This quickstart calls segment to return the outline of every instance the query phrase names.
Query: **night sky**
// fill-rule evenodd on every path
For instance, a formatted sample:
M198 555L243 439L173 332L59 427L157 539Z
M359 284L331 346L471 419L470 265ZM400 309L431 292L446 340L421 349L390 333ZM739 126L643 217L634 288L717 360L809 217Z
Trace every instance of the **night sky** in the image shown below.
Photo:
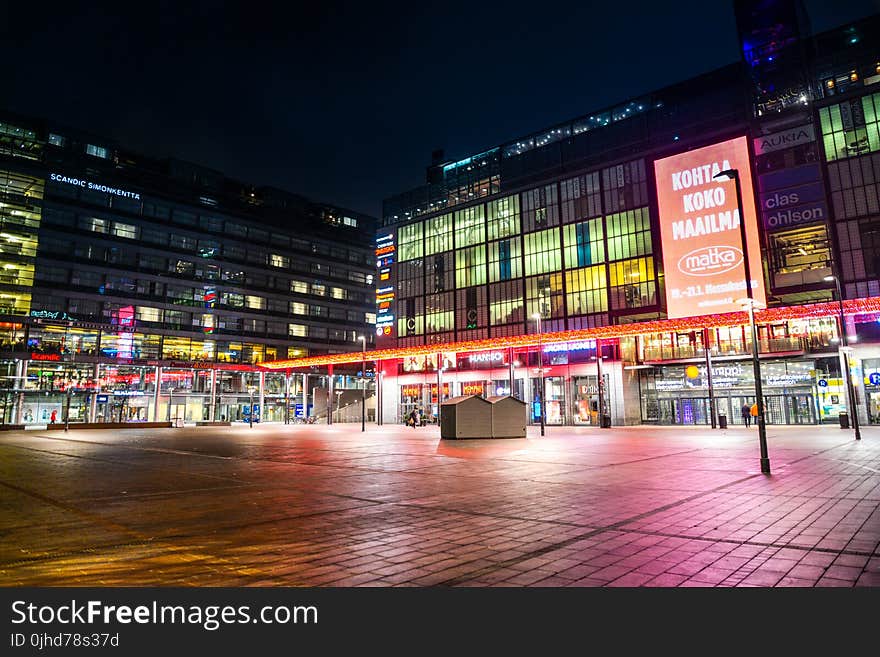
M448 158L459 158L596 109L730 63L739 56L731 1L717 0L640 1L593 3L484 2L340 3L321 0L293 9L283 3L189 3L181 2L121 3L65 3L53 8L39 1L7 4L0 31L0 59L3 63L0 107L106 135L135 150L158 156L172 155L217 169L242 181L276 186L378 216L383 198L422 184L432 149L443 148ZM879 11L880 0L806 1L815 32Z

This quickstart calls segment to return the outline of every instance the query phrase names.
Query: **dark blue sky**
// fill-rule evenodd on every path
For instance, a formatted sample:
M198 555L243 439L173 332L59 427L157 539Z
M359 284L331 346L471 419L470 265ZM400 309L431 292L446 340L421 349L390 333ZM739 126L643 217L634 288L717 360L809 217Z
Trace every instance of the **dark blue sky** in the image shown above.
M13 111L45 117L111 137L137 150L160 156L172 155L209 166L246 181L280 187L378 216L383 198L421 184L433 148L444 148L448 158L463 157L546 126L730 63L739 56L731 1L688 0L614 3L456 2L393 4L320 1L292 9L282 3L132 3L59 4L54 10L43 3L14 3L6 8L9 21L0 27L0 61L4 62L1 106ZM817 32L880 10L880 0L807 0L813 27Z

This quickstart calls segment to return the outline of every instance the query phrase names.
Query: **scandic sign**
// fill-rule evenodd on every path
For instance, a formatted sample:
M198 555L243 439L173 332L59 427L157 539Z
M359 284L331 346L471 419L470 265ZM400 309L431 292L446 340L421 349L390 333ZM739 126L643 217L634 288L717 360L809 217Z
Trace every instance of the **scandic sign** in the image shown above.
M756 301L765 304L760 246L747 139L741 137L654 161L655 166L667 300L668 317L672 319L686 317L740 311L742 307L738 300L747 297L742 244L734 181L730 180L715 180L714 176L723 170L734 169L739 171L753 294Z

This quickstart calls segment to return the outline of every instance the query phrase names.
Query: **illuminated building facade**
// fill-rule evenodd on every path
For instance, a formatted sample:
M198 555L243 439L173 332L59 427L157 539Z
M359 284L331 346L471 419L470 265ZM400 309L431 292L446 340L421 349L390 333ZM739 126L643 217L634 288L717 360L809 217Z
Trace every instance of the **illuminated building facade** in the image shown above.
M5 115L0 116L0 362L3 424L41 424L62 422L69 402L71 421L223 421L249 420L283 421L287 400L301 392L284 373L264 372L259 362L360 349L358 335L374 336L374 255L368 245L375 231L376 220L276 189L250 187L215 171L177 160L156 160L132 153L104 139L24 117ZM304 412L291 403L290 413Z
M753 286L771 309L822 307L823 312L798 311L759 323L759 347L768 424L836 423L847 406L838 347L837 275L845 301L869 303L880 294L880 22L878 15L812 37L800 2L735 2L743 59L737 63L455 161L435 152L424 186L386 199L377 245L379 273L377 347L394 357L384 360L383 412L387 421L400 420L415 406L431 414L440 395L512 393L530 403L533 422L538 420L542 369L548 424L597 424L604 414L614 423L708 424L710 373L718 410L732 424L741 423L740 409L755 402L749 326L734 312L746 295L738 212L732 185L713 178L724 168L736 168L741 179ZM859 413L864 422L880 422L880 329L872 310L846 315ZM483 344L478 351L463 351L452 344Z

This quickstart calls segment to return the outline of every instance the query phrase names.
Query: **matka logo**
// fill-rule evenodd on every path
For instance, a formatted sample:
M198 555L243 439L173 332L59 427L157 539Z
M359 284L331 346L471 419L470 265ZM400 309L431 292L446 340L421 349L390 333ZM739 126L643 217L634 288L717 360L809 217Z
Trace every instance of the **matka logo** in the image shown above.
M722 245L720 246L702 247L686 254L679 259L677 266L681 273L693 276L709 276L724 273L735 269L743 260L743 254L741 249L731 246Z

